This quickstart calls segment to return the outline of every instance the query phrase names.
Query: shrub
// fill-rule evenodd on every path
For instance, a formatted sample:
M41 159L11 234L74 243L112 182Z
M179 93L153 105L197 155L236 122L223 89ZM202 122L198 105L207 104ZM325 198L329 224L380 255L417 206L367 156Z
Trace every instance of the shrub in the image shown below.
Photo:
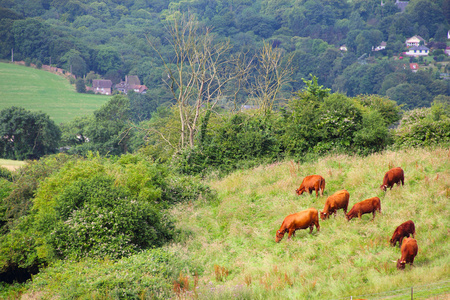
M421 109L416 109L405 113L398 127L394 132L395 136L395 147L409 147L426 146L440 144L445 144L450 142L450 118L445 117L439 120L433 119L438 115L433 115L431 108L423 108Z

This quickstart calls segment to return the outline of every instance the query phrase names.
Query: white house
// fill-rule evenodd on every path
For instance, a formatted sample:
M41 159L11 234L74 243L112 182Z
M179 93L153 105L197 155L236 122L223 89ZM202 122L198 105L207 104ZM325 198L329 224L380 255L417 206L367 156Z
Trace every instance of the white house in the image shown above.
M405 55L410 56L428 56L429 52L429 48L428 48L424 46L413 46L409 48L407 52L405 52Z
M425 40L421 37L416 35L406 40L405 43L407 47L419 46L421 41L423 41L425 44Z
M374 48L375 47L372 47L372 51L380 51L385 49L387 44L386 42L382 41L380 45Z

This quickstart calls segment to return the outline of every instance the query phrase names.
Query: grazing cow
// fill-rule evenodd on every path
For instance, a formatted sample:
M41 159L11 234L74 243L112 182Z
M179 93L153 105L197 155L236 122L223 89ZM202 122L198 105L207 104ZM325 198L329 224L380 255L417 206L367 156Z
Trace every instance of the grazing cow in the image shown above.
M346 216L347 220L350 220L355 217L361 218L361 215L369 213L372 213L374 218L377 211L381 212L381 206L380 199L377 197L374 197L367 199L357 203L353 205L353 206L349 212Z
M315 208L311 208L306 210L293 214L286 216L280 228L276 233L276 238L275 240L277 243L280 242L286 232L288 232L288 240L290 240L291 236L295 236L295 231L299 229L303 229L310 228L310 233L312 233L315 224L317 231L320 231L320 227L318 217L318 212Z
M392 188L396 183L399 187L401 181L402 187L404 184L404 171L399 167L390 170L386 172L384 176L382 185L379 187L386 192L387 188L393 189Z
M332 195L327 198L324 208L322 212L320 212L321 219L323 220L327 219L332 213L335 216L338 209L343 209L345 214L347 214L347 210L349 201L349 192L346 190L341 190L336 192Z
M417 255L418 251L418 247L417 242L414 238L405 238L403 241L401 248L401 258L397 260L397 269L401 270L405 269L406 262L407 263L408 263L412 266L416 255Z
M300 186L296 191L297 195L302 195L306 190L310 195L314 189L316 193L316 197L318 197L318 193L320 190L320 195L323 196L323 192L325 188L325 180L322 176L318 175L309 175L304 178Z
M395 247L396 243L399 242L399 248L402 244L402 241L404 237L409 237L410 233L414 239L415 235L415 225L413 221L412 220L408 220L400 225L396 228L391 239L390 240L390 244Z

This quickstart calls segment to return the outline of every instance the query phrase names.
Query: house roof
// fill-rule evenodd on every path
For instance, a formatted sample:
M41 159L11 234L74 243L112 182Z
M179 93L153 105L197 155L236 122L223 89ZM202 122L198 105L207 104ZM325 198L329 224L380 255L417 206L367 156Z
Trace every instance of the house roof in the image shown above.
M126 84L133 85L139 85L141 84L139 79L137 75L130 75L126 76Z
M395 4L401 11L402 12L404 11L406 7L409 3L409 1L402 1L396 0Z
M427 50L427 51L430 49L424 46L412 46L414 47L410 47L409 50Z
M413 70L418 70L419 66L417 63L410 63L410 69Z
M112 87L112 81L110 80L101 80L95 79L91 82L93 83L93 88L108 88L108 89Z

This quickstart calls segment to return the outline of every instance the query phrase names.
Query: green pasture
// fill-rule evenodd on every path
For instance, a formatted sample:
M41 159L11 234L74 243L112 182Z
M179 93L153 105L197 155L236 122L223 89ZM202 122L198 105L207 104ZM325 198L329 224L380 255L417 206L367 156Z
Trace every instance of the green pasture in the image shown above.
M217 199L213 201L200 198L193 202L181 203L170 210L170 215L175 218L179 234L176 240L163 248L161 252L147 251L116 262L107 260L71 262L67 260L49 267L33 277L33 281L15 291L9 287L9 295L21 295L25 299L168 299L164 291L172 293L171 299L394 299L411 299L411 287L414 292L414 299L447 299L450 294L450 243L449 239L450 159L448 148L411 149L359 157L332 155L304 164L288 161L237 171L224 178L209 177L208 182L217 193ZM347 221L342 210L328 220L320 221L320 231L299 230L290 242L286 237L279 243L275 243L275 235L285 216L312 207L321 210L328 196L340 189L347 189L350 193L349 209L357 202L375 196L381 198L381 213L372 220L372 214ZM408 265L404 271L397 270L395 261L400 257L400 248L390 246L389 241L395 228L408 219L415 222L419 252L412 268ZM303 177L311 174L322 174L326 180L325 196L316 198L315 194L298 196L293 192L299 185ZM384 173L393 166L401 166L405 172L405 185L384 192L379 189ZM167 276L168 270L175 267L179 269L175 278Z
M378 154L362 158L341 155L324 157L316 162L301 164L290 161L261 166L251 170L238 171L223 179L210 181L211 185L219 194L218 203L206 203L202 202L182 204L171 212L177 218L177 226L183 233L183 238L171 247L172 251L188 256L197 265L205 271L198 281L199 290L208 293L208 282L214 282L216 294L219 290L232 291L237 285L253 295L249 299L348 299L352 298L379 299L395 296L395 299L410 299L410 288L416 288L415 299L427 299L436 294L450 294L450 240L449 236L450 164L449 149L432 150L416 149ZM349 210L355 203L377 195L381 200L381 213L372 221L371 213L347 222L341 209L336 217L320 222L320 231L299 230L291 241L287 241L287 234L280 243L275 243L275 233L279 228L285 216L312 207L322 210L327 197L340 189L347 189L350 193ZM415 221L419 251L413 268L408 267L403 271L397 271L395 262L400 256L400 248L388 245L395 227L408 220ZM294 191L300 184L304 175L321 174L326 180L325 196L316 198L315 194L298 196ZM405 171L405 185L383 192L379 188L386 170L400 165ZM211 295L204 298L215 298Z
M10 170L15 170L25 165L26 164L24 161L20 161L4 159L0 159L0 166L6 168Z
M76 117L90 114L111 98L109 96L77 93L73 85L65 78L50 72L29 67L7 63L0 63L0 110L6 108L13 106L22 107L31 111L41 111L49 115L56 124L65 123L72 120Z

